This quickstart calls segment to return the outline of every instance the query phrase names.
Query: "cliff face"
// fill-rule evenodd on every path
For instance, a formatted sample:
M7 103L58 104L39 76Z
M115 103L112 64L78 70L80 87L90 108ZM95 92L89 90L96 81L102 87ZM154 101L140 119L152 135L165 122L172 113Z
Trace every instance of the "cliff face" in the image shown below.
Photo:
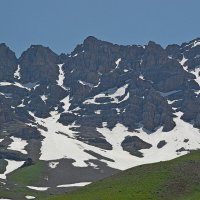
M7 98L6 94L10 94L9 105L19 118L23 119L27 117L31 118L27 111L35 112L36 116L45 117L50 116L49 113L54 107L58 106L62 113L62 104L60 101L65 97L69 95L70 101L70 113L63 112L60 117L59 122L63 124L70 124L75 123L83 127L87 127L84 132L91 132L91 138L95 132L96 127L101 127L103 122L107 122L107 127L111 129L118 123L125 125L129 130L133 130L141 126L150 132L154 132L156 128L162 126L164 131L171 131L175 126L174 119L174 111L173 107L183 112L182 118L188 122L194 122L195 127L199 127L199 119L200 111L198 94L195 92L199 90L198 78L199 76L198 72L200 60L200 47L198 39L192 41L181 45L170 45L165 49L153 42L150 42L144 46L135 45L129 46L122 46L98 40L94 37L90 36L69 55L62 54L61 57L57 55L47 47L39 45L32 45L29 49L22 53L21 57L17 59L12 51L4 44L0 44L0 62L1 74L0 74L2 98ZM9 86L2 83L11 81ZM23 106L19 106L23 99ZM169 100L173 102L173 104L169 104ZM81 109L73 111L77 107ZM98 114L94 111L100 110ZM18 81L18 85L13 83ZM62 65L59 69L58 64ZM57 83L61 80L61 84Z

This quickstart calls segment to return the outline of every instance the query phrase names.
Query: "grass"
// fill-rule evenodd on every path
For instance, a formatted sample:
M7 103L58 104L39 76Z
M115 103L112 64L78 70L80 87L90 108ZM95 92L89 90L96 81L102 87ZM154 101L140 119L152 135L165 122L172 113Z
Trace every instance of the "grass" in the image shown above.
M32 185L37 184L39 180L41 180L42 177L44 177L45 170L45 166L44 162L40 161L35 164L27 167L21 168L13 172L8 175L8 181L16 184L25 185Z
M151 164L136 167L125 171L113 176L97 182L79 189L75 191L70 193L57 196L48 197L43 199L47 200L193 200L200 199L200 151L196 151L189 154L176 159L170 161Z

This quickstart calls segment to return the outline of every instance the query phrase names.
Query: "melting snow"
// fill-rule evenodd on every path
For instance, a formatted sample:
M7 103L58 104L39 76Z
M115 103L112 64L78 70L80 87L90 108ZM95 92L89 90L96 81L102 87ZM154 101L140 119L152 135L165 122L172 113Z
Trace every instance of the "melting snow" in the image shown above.
M110 71L112 72L119 67L119 63L121 62L121 58L120 58L116 60L115 63L116 65L114 69Z
M79 83L85 86L88 86L92 88L94 87L94 85L90 83L84 81L78 80Z
M30 189L40 191L45 191L50 187L42 187L30 186L26 186Z
M9 85L20 87L18 88L22 88L30 91L31 89L17 82L12 83L8 82L0 82L0 86L11 86Z
M22 104L20 104L16 107L25 107L24 100L24 98L21 103Z
M25 150L24 149L27 144L28 144L27 141L20 139L22 138L18 138L16 137L12 136L10 137L13 141L8 147L8 149L21 152L21 153L26 154L27 154L27 151Z
M74 57L78 56L77 52L75 55L72 56Z
M20 72L20 64L19 66L18 64L17 69L14 74L14 78L18 79L19 81L21 77Z
M23 165L24 163L24 161L18 161L10 160L6 160L8 163L6 167L6 171L2 174L0 174L0 178L2 179L6 179L6 175L17 169Z
M65 90L66 90L66 89L63 84L64 84L65 74L64 75L63 65L65 64L58 64L59 70L59 74L57 82L58 85Z
M42 100L46 103L47 98L48 99L47 95L42 95L40 96Z
M145 80L144 76L142 75L139 76L140 79Z
M65 104L63 106L64 112L68 112L70 105L71 105L70 102L69 96L65 97L63 100L59 101Z
M115 61L116 67L117 68L118 68L120 61L121 63L121 58L119 58L119 59Z
M95 114L101 114L101 110L97 110L96 109Z
M183 54L183 57L181 61L179 61L179 62L183 67L185 63L188 59L185 58Z
M92 182L81 182L79 183L69 184L61 185L56 186L58 187L81 187L89 184Z
M60 162L50 162L49 165L50 168L56 168L59 163Z
M101 93L95 96L91 99L89 99L83 102L85 104L108 104L106 103L100 103L96 102L96 99L106 97L108 97L112 99L110 102L111 103L116 103L118 104L128 99L129 98L129 94L128 92L126 96L125 96L123 100L119 101L119 99L118 98L124 95L125 95L126 90L128 86L128 84L125 85L117 89L115 88L110 89L103 93Z
M28 199L35 199L35 197L34 196L26 195L25 198Z
M193 48L200 45L200 41L195 41L192 46L191 48Z

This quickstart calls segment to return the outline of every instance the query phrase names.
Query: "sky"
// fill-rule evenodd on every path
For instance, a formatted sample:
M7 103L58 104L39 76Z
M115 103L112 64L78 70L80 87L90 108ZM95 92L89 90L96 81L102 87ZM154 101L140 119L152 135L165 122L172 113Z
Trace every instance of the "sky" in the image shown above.
M52 50L58 54L63 53L71 53L77 44L81 44L85 38L91 35L103 40L118 44L130 45L133 44L145 44L151 40L160 44L164 47L168 44L176 43L180 44L187 41L200 37L199 12L200 4L200 0L31 0L0 0L0 43L5 42L18 56L32 44L41 44L45 46L49 46Z

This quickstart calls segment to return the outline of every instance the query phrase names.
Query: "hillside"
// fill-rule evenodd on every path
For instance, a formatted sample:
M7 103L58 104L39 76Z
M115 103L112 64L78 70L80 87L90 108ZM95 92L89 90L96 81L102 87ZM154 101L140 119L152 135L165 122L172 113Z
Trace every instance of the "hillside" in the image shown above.
M41 200L110 200L176 200L189 200L200 199L200 151L196 151L187 155L174 159L174 160L144 165L129 169L111 177L101 180L77 190L77 191L64 195L43 199Z

